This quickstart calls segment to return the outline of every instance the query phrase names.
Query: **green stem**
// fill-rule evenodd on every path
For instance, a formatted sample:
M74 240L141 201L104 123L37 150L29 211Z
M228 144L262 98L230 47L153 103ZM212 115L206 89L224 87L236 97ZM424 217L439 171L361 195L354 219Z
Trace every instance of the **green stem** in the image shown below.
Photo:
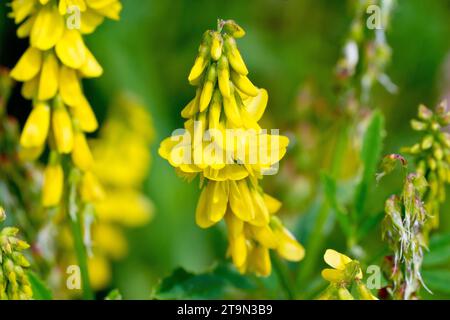
M90 285L89 274L87 260L87 254L83 239L81 219L81 214L78 209L78 206L76 200L76 185L77 175L73 170L71 173L71 181L69 193L69 220L70 218L72 232L77 260L80 269L81 275L82 286L83 300L93 300L94 298L93 292Z
M289 300L291 300L295 299L295 294L293 289L290 284L292 283L289 278L287 272L287 271L278 257L274 255L272 255L272 261L275 273L277 274L279 281L280 284L286 295Z
M321 248L324 238L323 230L328 219L331 209L327 201L323 200L317 218L314 228L306 247L306 253L305 260L301 263L297 281L300 289L303 283L310 277L314 270L318 259L319 251ZM339 173L347 144L349 127L347 123L343 123L339 135L337 139L332 161L331 166L329 170L332 177L336 177Z

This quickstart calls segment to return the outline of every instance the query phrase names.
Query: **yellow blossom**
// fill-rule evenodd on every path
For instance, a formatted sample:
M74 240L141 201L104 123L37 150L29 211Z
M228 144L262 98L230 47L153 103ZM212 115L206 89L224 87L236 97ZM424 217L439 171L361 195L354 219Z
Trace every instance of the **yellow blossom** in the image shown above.
M267 106L268 95L266 90L255 86L248 78L248 70L237 47L234 36L241 37L246 33L233 21L220 21L219 31L206 31L199 48L197 57L188 77L188 81L197 88L195 96L180 113L185 120L184 131L162 140L158 153L174 167L179 175L190 180L199 175L202 182L202 189L195 214L197 226L208 228L225 219L227 225L229 245L228 252L237 268L242 272L253 272L261 276L268 276L271 272L270 249L274 250L285 259L299 262L304 256L304 249L274 215L282 207L280 202L264 193L258 181L284 157L290 139L276 133L267 133L258 124Z

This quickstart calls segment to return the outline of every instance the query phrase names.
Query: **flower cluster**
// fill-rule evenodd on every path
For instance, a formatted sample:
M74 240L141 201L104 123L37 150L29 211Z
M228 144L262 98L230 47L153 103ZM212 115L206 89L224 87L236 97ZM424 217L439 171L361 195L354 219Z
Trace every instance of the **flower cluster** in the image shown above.
M81 78L99 77L104 71L83 41L83 35L91 33L103 22L104 18L118 19L121 8L120 0L84 0L72 1L64 0L12 0L10 17L19 25L17 32L19 38L29 38L30 45L11 72L11 77L18 81L23 82L22 95L33 102L33 108L24 126L20 141L24 154L33 160L41 155L47 141L50 148L48 165L44 173L44 183L42 199L43 205L47 207L58 205L62 195L64 176L62 165L62 156L70 154L74 165L85 173L90 171L92 164L92 157L85 136L85 132L91 132L97 129L98 123L89 103L83 92ZM96 182L88 175L87 182Z
M279 210L281 203L263 192L258 180L267 172L272 170L284 155L289 142L288 138L277 134L267 134L258 124L265 110L268 100L267 90L255 87L247 77L248 70L237 47L235 39L245 36L244 30L232 20L225 21L219 20L217 31L206 31L201 42L198 55L188 77L189 82L197 88L196 96L181 112L182 117L186 119L183 130L164 140L161 144L159 154L173 165L181 176L192 179L197 175L201 176L202 189L196 212L196 223L203 228L209 228L224 219L228 228L229 247L228 252L237 268L242 272L253 272L259 275L268 276L271 272L271 263L269 249L275 250L283 257L289 260L298 261L304 257L304 249L274 214Z
M98 138L90 141L92 152L96 160L94 166L93 171L103 186L104 192L104 197L94 203L97 221L92 227L93 254L89 260L89 273L93 289L102 289L110 282L111 274L110 259L116 260L122 258L126 253L128 245L122 231L123 227L138 227L146 224L151 218L153 211L153 204L141 191L143 183L147 176L151 160L149 145L154 140L154 135L151 117L140 103L130 96L122 95L116 101L111 112L101 130Z
M404 148L402 151L413 156L417 167L416 172L424 176L430 186L425 193L424 198L426 209L430 216L426 226L427 232L438 227L440 206L445 201L446 195L446 185L450 183L450 134L441 130L450 124L450 113L447 109L447 102L443 101L434 112L423 105L419 105L418 115L418 119L412 119L411 124L413 130L422 132L423 134L421 141L408 148Z
M26 242L15 237L19 230L13 227L6 227L0 231L0 300L28 300L32 298L33 294L28 278L25 271L30 265L27 260L21 252L30 247ZM6 217L6 215L2 207L0 207L0 223L4 221Z
M360 264L357 260L353 260L347 256L329 248L324 255L324 261L334 269L327 268L322 271L322 277L326 280L330 282L330 284L318 298L320 300L354 300L355 298L351 292L351 287L356 284L357 299L362 300L378 300L370 291L363 282L363 275Z
M382 223L382 237L388 244L394 255L393 259L388 258L386 261L393 262L385 267L388 278L392 281L392 286L386 288L394 299L409 299L417 297L418 292L423 283L421 273L421 268L423 259L423 255L426 244L424 233L424 229L428 219L430 218L423 202L423 196L427 187L427 182L421 174L413 173L409 173L405 178L402 192L400 196L394 195L387 200L385 206L385 217ZM384 172L388 172L392 171L396 161L401 161L405 169L406 167L406 160L399 155L387 155L383 161Z

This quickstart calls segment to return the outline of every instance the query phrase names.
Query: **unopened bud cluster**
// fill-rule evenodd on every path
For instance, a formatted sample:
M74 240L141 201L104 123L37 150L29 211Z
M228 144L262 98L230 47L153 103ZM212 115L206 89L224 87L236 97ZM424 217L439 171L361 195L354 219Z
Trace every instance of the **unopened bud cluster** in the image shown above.
M402 150L414 157L417 168L416 171L425 177L429 185L424 197L426 208L431 217L427 225L428 230L437 228L439 224L439 209L441 204L445 201L446 195L446 185L450 183L450 134L442 130L450 124L450 113L447 109L447 102L445 100L436 108L435 112L423 105L419 105L418 118L411 121L412 128L423 133L420 141L412 146Z
M27 300L32 298L32 290L25 271L30 265L27 260L21 252L30 247L26 242L15 237L18 232L18 228L6 227L0 231L0 300ZM4 210L0 206L0 224L6 217Z

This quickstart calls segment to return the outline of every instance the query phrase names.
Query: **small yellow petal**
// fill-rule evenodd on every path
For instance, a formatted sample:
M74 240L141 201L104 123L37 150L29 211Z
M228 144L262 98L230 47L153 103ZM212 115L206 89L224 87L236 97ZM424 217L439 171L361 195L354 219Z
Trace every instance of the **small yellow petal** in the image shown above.
M324 258L325 262L330 266L339 270L344 270L346 264L352 261L352 259L347 256L340 253L334 250L330 249L327 249L325 253Z
M42 55L41 51L35 48L31 47L27 49L11 72L10 75L12 78L18 81L28 81L34 78L38 73L41 67L42 61Z
M40 9L38 13L35 21L32 28L30 36L30 40L31 46L41 50L46 50L50 49L55 46L62 36L65 28L64 23L64 17L60 15L56 6L45 6Z
M331 269L328 268L323 270L322 271L321 273L323 278L328 281L336 283L337 282L345 281L346 279L345 273L341 270Z
M31 112L26 122L23 130L21 135L20 142L22 146L26 148L41 147L44 143L47 137L49 128L50 120L50 108L47 104L43 103L37 103Z
M44 176L42 196L42 203L45 207L49 207L58 205L60 201L63 189L63 183L64 177L63 170L60 164L52 164L48 165L44 171Z
M38 100L49 100L55 96L57 92L59 79L59 65L57 60L53 53L50 53L45 57L41 72L40 77L38 92Z
M80 132L77 132L74 134L73 143L72 160L77 167L84 171L88 171L92 166L93 162L93 158L85 137L84 133Z
M83 96L79 104L75 105L71 109L73 117L77 120L80 127L82 131L87 132L94 132L98 127L98 123L95 115L87 99Z
M70 116L67 111L65 107L61 106L56 108L53 112L52 119L52 123L53 135L55 139L57 150L61 153L66 154L71 152L73 147L73 135L72 122Z
M103 72L103 68L101 66L97 61L91 52L86 48L86 58L84 63L79 70L82 76L88 78L92 78L101 76Z
M86 59L86 54L87 50L82 37L79 31L74 29L72 30L66 29L62 37L58 42L56 46L55 50L60 60L67 66L71 68L76 69L80 68L85 63Z
M302 260L305 254L305 251L303 247L295 238L285 227L281 229L275 229L275 233L278 240L278 244L277 251L280 256L288 260L293 261L298 261Z
M61 96L65 104L72 107L77 106L83 103L84 97L81 86L80 81L75 70L67 67L63 65L60 69L59 81L60 91Z

